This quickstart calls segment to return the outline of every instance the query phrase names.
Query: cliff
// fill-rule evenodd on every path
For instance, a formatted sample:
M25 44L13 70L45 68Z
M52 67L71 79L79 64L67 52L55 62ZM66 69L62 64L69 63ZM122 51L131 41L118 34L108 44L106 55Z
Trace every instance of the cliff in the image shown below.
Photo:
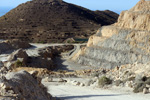
M134 62L145 64L143 63L148 63L150 60L150 30L149 32L150 28L149 29L150 23L150 13L149 9L150 5L150 1L141 0L131 9L127 11L123 11L120 15L118 19L118 22L109 26L105 26L99 29L95 35L91 36L89 40L86 48L82 48L78 54L76 54L74 58L71 58L74 60L81 64L82 64L99 68L111 69L117 66L119 67L120 66L126 64L131 64L136 63Z

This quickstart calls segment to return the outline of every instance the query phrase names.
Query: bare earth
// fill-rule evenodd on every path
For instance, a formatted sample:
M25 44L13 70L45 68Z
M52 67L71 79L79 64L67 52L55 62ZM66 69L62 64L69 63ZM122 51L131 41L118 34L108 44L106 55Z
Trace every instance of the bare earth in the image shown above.
M60 98L66 100L150 100L150 94L141 94L143 93L134 94L131 89L127 88L124 88L114 87L111 89L103 89L90 87L86 87L74 86L71 84L67 83L49 82L43 82L45 86L47 86L49 91L52 95L52 96ZM58 65L62 66L62 69L71 70L69 71L76 70L87 69L90 67L84 66L80 66L80 65L70 61L62 58L58 58ZM36 55L36 51L35 49L44 47L49 46L53 46L58 44L44 44L46 45L40 44L32 44L36 47L35 48L31 48L27 50L27 53L30 55ZM6 54L2 54L4 55L0 55L0 61L6 61L8 55ZM79 79L84 81L86 81L83 79ZM61 45L60 43L59 45Z
M47 86L48 86L49 91L53 96L58 97L64 100L150 100L150 94L146 94L138 93L140 94L135 94L131 92L131 89L125 88L121 89L123 88L115 87L111 89L102 89L98 88L86 87L75 86L68 84L52 83L47 83L49 82L45 83L43 83Z

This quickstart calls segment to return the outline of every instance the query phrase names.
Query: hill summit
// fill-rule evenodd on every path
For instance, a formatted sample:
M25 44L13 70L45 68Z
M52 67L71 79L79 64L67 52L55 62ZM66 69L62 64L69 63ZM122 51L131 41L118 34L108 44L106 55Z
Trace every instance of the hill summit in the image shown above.
M108 25L113 23L117 20L118 16L119 15L111 11L105 10L107 11L92 11L82 7L73 4L67 3L61 0L33 0L22 4L17 7L9 12L5 15L0 18L0 38L5 39L21 39L26 41L35 42L43 41L46 42L61 42L69 38L75 37L76 38L86 38L92 34L102 25Z

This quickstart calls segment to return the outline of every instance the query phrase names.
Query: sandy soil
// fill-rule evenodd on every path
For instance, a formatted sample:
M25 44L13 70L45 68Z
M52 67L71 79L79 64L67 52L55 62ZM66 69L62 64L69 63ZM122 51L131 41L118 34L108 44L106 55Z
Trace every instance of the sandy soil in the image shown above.
M65 83L67 84L63 83L55 83L57 82L52 83L46 82L47 83L43 83L48 87L49 93L50 93L54 96L60 98L64 100L150 100L150 94L146 94L146 95L141 93L135 94L131 92L131 89L127 88L121 88L115 87L111 89L102 89L98 88L86 87L75 86Z
M72 71L79 70L90 69L94 69L88 66L84 66L70 60L69 60L62 58L57 57L55 60L55 62L57 65L58 67L59 65L59 69L64 70Z

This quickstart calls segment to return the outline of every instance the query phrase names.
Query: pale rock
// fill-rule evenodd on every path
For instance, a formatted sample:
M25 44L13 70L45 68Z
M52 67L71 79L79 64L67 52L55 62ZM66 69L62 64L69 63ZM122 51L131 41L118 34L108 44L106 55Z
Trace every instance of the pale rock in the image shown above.
M133 81L127 81L125 84L126 87L128 87L132 88L133 86Z
M148 63L150 60L150 33L150 22L149 24L150 16L150 1L140 0L132 9L125 11L122 12L119 17L117 22L112 25L106 26L101 27L97 32L96 34L90 37L86 47L82 48L72 59L80 64L97 68L112 69L116 67L120 67L121 65L130 64L134 64L135 62L144 64Z
M150 88L150 85L148 84L146 84L146 88Z
M57 81L60 82L67 82L67 80L61 78Z
M80 84L80 82L74 80L70 82L72 83L70 84L77 86L81 85Z
M145 94L149 93L149 90L146 88L143 89L143 94Z
M46 88L41 84L38 83L41 81L36 80L39 78L35 78L27 72L25 71L18 71L20 72L15 72L7 73L6 78L8 80L2 80L5 81L1 83L0 86L0 94L3 100L9 100L9 99L10 98L13 98L15 100L53 100L52 96L48 93ZM11 100L13 99L11 99L10 100Z
M80 83L81 88L82 87L86 85L84 83Z
M53 78L47 77L43 79L45 82L52 82L53 80Z

